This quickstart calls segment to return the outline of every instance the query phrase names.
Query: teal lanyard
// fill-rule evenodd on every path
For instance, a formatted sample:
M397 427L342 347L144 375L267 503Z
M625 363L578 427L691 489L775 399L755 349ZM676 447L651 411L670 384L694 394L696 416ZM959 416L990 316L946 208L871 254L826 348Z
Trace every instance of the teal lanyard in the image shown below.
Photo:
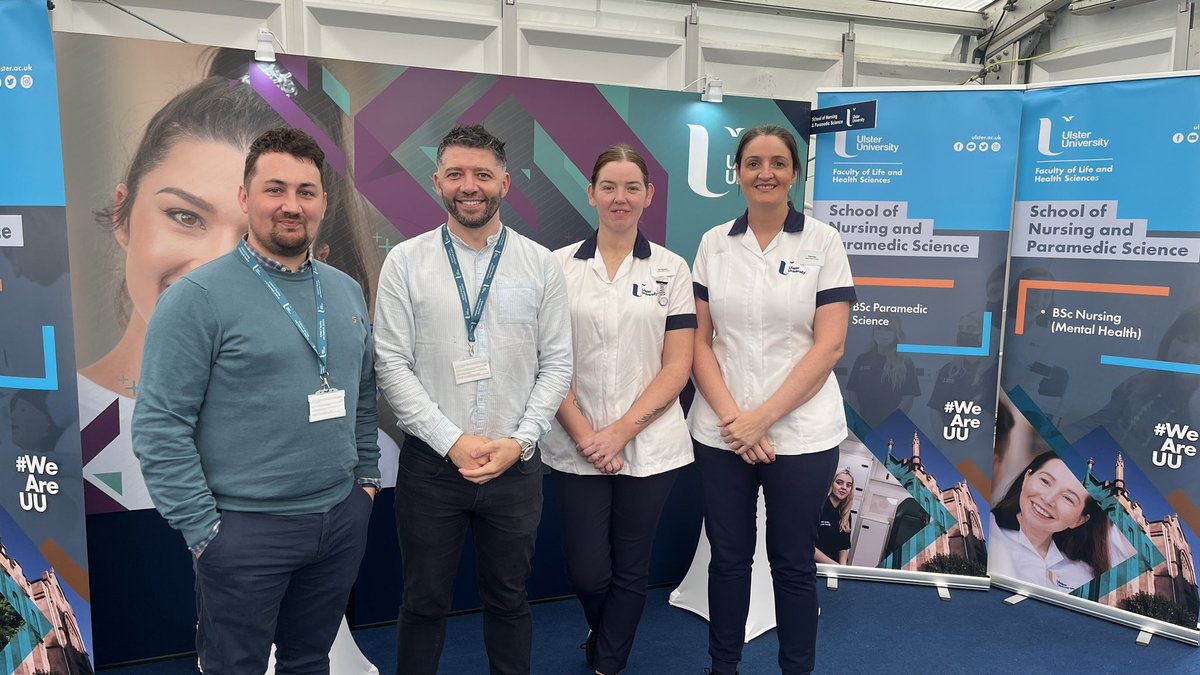
M442 239L457 287L467 333L469 354L474 356L475 332L480 322L493 279L505 245L507 236L507 228L502 228L478 294L474 309L470 308L470 303L461 268L447 226L443 224Z
M318 357L320 376L325 390L329 390L328 374L327 339L325 306L318 271L314 262L311 267L317 311L317 334L315 342L296 311L278 286L262 268L262 264L253 257L244 239L238 246L238 252L245 263L268 288Z

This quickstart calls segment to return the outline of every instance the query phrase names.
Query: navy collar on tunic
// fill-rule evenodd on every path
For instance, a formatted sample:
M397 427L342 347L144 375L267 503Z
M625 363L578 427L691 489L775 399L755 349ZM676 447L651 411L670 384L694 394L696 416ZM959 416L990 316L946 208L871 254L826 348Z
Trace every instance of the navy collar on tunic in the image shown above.
M783 232L795 233L802 232L804 227L805 217L803 213L795 210L789 202L789 212L784 222L783 228ZM745 212L735 220L728 234L732 236L744 234L748 228L748 211Z
M595 235L583 241L577 250L573 257L577 259L585 260L594 258L597 250L597 239L598 235ZM634 257L640 259L646 259L650 257L651 253L650 243L639 230L635 242L633 253Z

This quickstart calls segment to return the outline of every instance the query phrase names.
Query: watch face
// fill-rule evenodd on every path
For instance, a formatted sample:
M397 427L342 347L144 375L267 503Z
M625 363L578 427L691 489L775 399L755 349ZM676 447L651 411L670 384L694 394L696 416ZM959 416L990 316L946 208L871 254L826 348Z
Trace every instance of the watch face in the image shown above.
M533 457L535 450L536 445L530 444L530 445L522 447L522 452L520 457L521 461L529 461Z

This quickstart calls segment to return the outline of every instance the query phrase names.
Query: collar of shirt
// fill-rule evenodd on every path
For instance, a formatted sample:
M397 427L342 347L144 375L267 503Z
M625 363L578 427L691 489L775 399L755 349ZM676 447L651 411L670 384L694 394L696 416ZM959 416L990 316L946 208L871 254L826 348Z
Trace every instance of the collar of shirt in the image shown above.
M594 258L597 250L597 241L598 235L594 235L582 242L573 257L581 260L585 260ZM638 259L646 259L650 257L651 253L650 243L639 230L635 242L633 250L633 256Z
M789 212L785 219L783 227L783 232L795 233L802 232L804 228L805 218L804 214L794 209L789 201ZM728 233L731 236L741 235L745 234L748 228L748 210L735 220Z
M266 267L272 270L287 273L299 273L308 269L312 264L311 252L306 252L306 257L303 263L295 270L290 269L289 267L270 258L257 250L248 240L248 235L243 235L243 239L247 244L248 249L256 260Z
M444 225L449 231L451 241L459 246L476 255L485 253L492 249L496 244L500 235L506 227L502 224L496 233L488 237L486 241L486 245L480 250L476 251L474 247L470 245L446 225ZM439 232L438 238L442 237Z

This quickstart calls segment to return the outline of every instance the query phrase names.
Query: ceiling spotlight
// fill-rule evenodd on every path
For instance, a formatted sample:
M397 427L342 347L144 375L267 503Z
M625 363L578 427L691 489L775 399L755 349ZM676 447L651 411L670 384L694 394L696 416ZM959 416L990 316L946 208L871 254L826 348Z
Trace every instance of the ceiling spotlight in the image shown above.
M276 56L273 43L274 36L270 30L264 28L258 30L257 42L257 46L254 53L254 60L258 62L274 63L276 60Z
M705 82L701 100L706 102L721 103L723 100L723 80L716 76L706 75L704 79Z

